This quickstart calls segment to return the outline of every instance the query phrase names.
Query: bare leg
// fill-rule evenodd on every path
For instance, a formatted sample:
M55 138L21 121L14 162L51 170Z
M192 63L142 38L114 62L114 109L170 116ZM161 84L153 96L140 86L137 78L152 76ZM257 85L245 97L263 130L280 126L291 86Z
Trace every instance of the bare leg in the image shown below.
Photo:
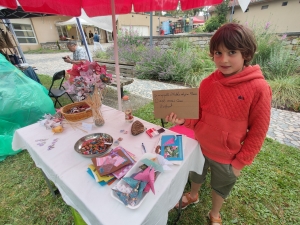
M197 197L197 193L198 193L202 184L198 184L193 182L191 182L191 189L190 196L193 200L194 199ZM188 201L184 195L182 198L182 202L187 203ZM179 205L179 203L177 203L176 207L180 206Z
M214 191L212 191L212 209L210 213L212 217L217 218L221 217L220 216L219 212L220 212L222 205L224 201L224 199Z

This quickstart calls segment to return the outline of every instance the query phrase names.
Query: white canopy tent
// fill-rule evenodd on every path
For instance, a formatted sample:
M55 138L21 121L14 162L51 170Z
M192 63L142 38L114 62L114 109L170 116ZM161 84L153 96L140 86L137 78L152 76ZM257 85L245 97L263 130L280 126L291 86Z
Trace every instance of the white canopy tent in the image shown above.
M100 28L109 32L112 32L112 23L111 16L99 16L91 18L90 19L82 9L82 13L80 17L78 17L81 24L82 25L90 26L94 26ZM76 19L75 17L74 17L67 21L55 23L59 26L76 25L77 24ZM117 20L117 17L116 18Z
M114 31L113 30L112 17L110 16L100 16L92 17L92 18L87 16L84 10L81 10L81 16L79 18L84 20L89 23L97 27L107 31L110 32ZM115 20L117 21L118 17L116 14Z
M57 26L61 26L76 25L77 24L76 19L74 16L73 18L72 18L69 20L62 22L57 22L56 24ZM90 23L89 23L83 19L79 18L81 25L92 26L94 25Z
M111 16L99 16L91 18L87 16L83 9L82 11L81 9L81 16L76 18L74 17L71 19L67 21L61 22L56 23L57 26L64 26L73 25L77 25L77 28L83 38L84 34L82 26L86 25L87 26L94 26L110 32L112 32L113 29ZM82 40L87 52L89 60L92 61L92 56L89 50L86 39L84 37L83 40ZM115 18L115 22L117 19L117 15Z

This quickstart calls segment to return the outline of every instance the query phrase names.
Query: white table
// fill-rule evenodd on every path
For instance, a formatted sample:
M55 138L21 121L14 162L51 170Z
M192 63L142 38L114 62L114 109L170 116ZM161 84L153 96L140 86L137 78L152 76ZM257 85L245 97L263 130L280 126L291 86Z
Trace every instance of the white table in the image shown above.
M101 109L106 123L101 127L93 127L93 130L86 133L78 129L73 129L70 125L66 125L63 133L54 135L51 131L42 126L37 123L17 130L14 135L12 145L14 150L23 149L27 149L35 163L58 188L65 202L77 210L85 221L89 224L95 225L100 224L136 225L147 224L166 224L168 217L168 211L173 208L180 198L184 189L188 176L188 171L195 171L202 174L204 158L201 152L198 142L187 137L184 138L184 162L179 166L172 166L172 171L166 171L159 176L155 183L156 194L149 192L145 200L140 207L134 210L128 208L123 204L112 198L110 193L112 185L100 186L87 172L88 165L91 164L91 159L83 157L74 150L74 145L78 139L90 133L109 133L115 140L122 136L121 146L135 154L138 160L143 154L141 142L145 145L147 152L152 152L158 140L158 137L150 138L145 132L136 136L132 136L130 132L131 124L125 122L123 113L117 110L103 105ZM158 126L136 118L134 120L139 120L148 128L159 128ZM45 146L38 146L36 140L40 139L47 139ZM58 139L54 148L48 151L48 147L56 137ZM91 122L93 118L90 118L82 122ZM170 134L174 132L167 130L164 134ZM124 130L129 132L125 134L119 131Z

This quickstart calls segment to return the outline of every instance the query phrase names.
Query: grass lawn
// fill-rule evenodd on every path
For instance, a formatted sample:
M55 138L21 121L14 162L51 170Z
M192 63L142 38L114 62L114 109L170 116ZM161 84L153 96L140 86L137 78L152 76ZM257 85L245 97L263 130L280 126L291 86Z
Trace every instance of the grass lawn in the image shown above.
M270 139L266 139L262 149L252 165L244 168L240 177L230 196L226 201L221 212L224 224L241 224L245 225L270 224L275 225L296 224L300 224L300 215L299 217L300 205L299 191L300 183L300 169L299 165L300 157L300 149L287 146ZM45 180L41 172L35 165L27 151L23 151L15 156L10 156L0 163L0 191L0 224L74 224L70 207L65 204L61 197L53 198L47 187ZM186 225L203 224L209 224L205 217L211 206L210 189L209 178L202 187L200 194L200 201L197 205L191 206L184 210L178 224ZM134 115L150 122L160 125L160 120L148 119L154 116L149 116L153 111L153 104L150 103L134 112ZM172 224L177 215L174 209L169 212L169 219L168 224Z
M52 77L51 77L47 75L45 75L39 74L38 76L43 86L45 86L48 90L52 82ZM66 94L65 94L59 98L59 101L63 106L68 104L72 103L72 102ZM56 81L54 84L53 88L59 88L59 82L61 81ZM59 104L57 102L57 104L56 108L60 108ZM54 99L52 99L53 101L54 103Z

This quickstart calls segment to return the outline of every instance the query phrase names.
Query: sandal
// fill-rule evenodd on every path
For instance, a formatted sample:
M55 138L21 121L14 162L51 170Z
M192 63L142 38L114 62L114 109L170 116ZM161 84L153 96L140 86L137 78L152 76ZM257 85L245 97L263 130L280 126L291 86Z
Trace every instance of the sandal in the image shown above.
M220 216L219 217L219 218L212 217L210 213L210 211L207 216L211 223L211 225L222 225L222 220Z
M199 201L198 192L197 195L196 199L192 199L190 195L190 192L186 193L184 193L182 197L182 198L185 197L186 197L187 201L187 202L182 201L181 210L182 208L182 210L186 208L190 205L193 204L197 204ZM174 207L177 209L179 209L179 203L176 203L178 204Z

